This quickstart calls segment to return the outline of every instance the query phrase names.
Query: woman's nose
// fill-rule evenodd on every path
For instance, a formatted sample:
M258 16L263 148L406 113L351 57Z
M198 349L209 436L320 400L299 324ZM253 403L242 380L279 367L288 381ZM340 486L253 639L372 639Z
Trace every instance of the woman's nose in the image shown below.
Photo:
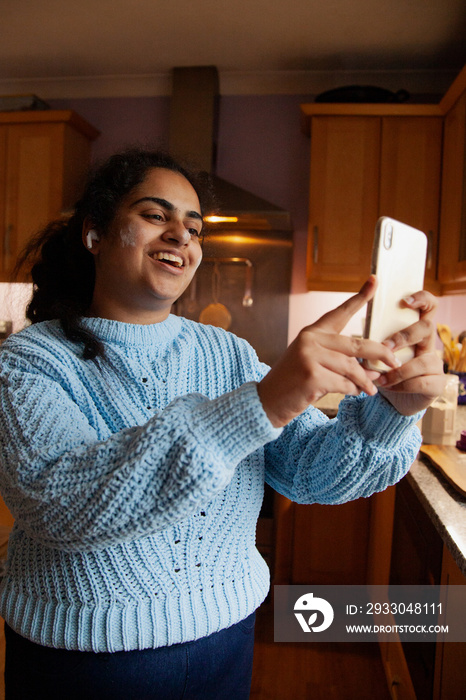
M181 245L188 243L190 239L190 235L189 231L185 228L184 222L175 220L171 220L168 224L167 228L164 232L163 237L166 240L170 240L178 242Z

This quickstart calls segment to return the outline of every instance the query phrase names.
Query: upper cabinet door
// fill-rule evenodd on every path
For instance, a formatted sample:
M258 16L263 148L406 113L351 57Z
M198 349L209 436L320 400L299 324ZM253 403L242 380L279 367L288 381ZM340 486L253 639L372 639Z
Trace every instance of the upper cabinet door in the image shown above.
M380 216L389 216L422 230L428 238L428 255L426 271L426 287L437 294L441 288L437 280L437 254L438 248L443 119L439 116L409 115L377 116L333 115L311 117L311 158L309 236L307 265L309 289L357 291L370 272L373 236L376 222Z
M8 223L6 217L6 184L7 170L6 166L7 154L7 138L8 128L0 125L0 275L3 270L5 257L10 245L9 237L11 231L8 227Z
M441 233L438 276L446 292L464 291L466 287L466 140L466 91L446 116L444 130L444 147L442 189L442 205L440 229Z
M381 122L379 118L373 117L318 116L311 119L310 205L307 271L309 289L357 291L370 272L372 242L375 223L378 215L378 183L379 179Z
M389 216L423 231L428 236L428 249L426 269L426 285L436 292L437 254L438 246L440 181L442 157L442 134L443 126L441 117L387 117L382 119L382 150L380 180L380 195L379 214Z
M428 254L425 287L436 294L465 292L466 286L466 65L439 104L301 104L304 131L311 135L311 164L310 207L307 269L308 289L354 291L365 278L370 265L373 232L378 216L390 216L424 231L428 238Z
M0 281L9 281L19 255L31 236L50 221L66 213L80 194L90 159L90 143L99 134L94 128L73 112L47 110L43 112L5 113L0 115Z
M64 127L59 124L22 124L8 127L7 158L6 234L7 238L3 261L5 274L11 272L20 251L34 232L47 223L51 216L56 216L60 213L61 199L61 190L60 186L62 171L61 133Z

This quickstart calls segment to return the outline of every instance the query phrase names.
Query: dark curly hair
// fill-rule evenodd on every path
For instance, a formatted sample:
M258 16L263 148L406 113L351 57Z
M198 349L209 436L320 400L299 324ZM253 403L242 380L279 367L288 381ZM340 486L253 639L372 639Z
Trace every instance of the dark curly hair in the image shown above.
M132 148L112 156L95 170L91 171L82 195L70 214L50 223L33 237L20 256L14 272L17 278L21 270L26 269L33 281L33 295L27 309L27 318L33 323L54 319L58 319L65 334L69 339L84 344L83 359L92 359L105 353L102 343L79 323L91 305L95 281L94 260L82 243L83 222L88 221L104 235L114 218L123 199L130 191L144 180L148 171L154 168L161 168L180 173L192 185L198 196L203 214L215 204L210 179L206 173L197 173L178 163L167 152Z

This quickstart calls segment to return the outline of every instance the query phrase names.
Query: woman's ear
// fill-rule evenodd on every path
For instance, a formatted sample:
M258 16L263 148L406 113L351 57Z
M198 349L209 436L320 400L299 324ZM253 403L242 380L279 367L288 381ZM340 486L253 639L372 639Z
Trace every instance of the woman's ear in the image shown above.
M96 247L94 244L94 240L96 242L100 241L100 238L95 229L90 225L85 225L83 228L82 238L83 242L86 247L90 252L95 254L97 252Z

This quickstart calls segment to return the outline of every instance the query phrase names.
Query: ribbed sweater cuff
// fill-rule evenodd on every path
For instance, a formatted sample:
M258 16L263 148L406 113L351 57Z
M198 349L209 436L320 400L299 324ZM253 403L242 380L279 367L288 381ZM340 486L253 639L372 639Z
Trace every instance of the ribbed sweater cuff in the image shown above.
M206 446L213 445L225 454L225 461L234 466L257 449L278 438L282 432L282 428L274 428L263 409L257 390L257 382L248 382L235 390L210 401L205 402L199 405L192 418L191 429Z
M392 449L396 449L404 443L412 430L412 426L416 424L425 412L421 411L411 416L403 416L385 399L380 394L370 397L367 396L361 403L360 412L360 429L366 439L370 440L375 436L379 436L383 435L384 441Z

